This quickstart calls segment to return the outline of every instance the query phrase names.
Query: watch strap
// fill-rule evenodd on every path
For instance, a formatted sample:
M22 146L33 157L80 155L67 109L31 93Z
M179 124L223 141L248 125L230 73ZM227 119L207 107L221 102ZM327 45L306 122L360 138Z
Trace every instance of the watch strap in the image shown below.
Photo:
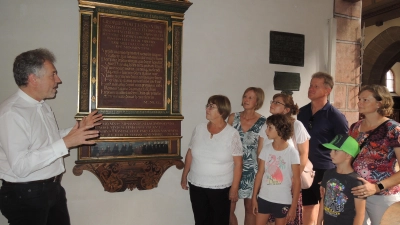
M380 190L381 191L385 189L382 183L378 182L377 185Z

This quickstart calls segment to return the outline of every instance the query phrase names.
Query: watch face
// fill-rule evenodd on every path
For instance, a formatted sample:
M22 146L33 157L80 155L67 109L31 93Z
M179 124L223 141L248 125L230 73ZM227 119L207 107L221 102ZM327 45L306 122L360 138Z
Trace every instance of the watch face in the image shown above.
M377 183L378 186L381 191L382 189L383 191L384 187L381 183Z

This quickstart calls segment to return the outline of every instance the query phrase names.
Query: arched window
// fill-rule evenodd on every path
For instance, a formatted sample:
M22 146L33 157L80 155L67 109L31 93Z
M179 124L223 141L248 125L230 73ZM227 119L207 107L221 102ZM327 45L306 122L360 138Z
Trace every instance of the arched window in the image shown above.
M388 70L386 74L386 85L390 93L391 92L395 92L394 89L395 91L395 86L394 75L392 70Z

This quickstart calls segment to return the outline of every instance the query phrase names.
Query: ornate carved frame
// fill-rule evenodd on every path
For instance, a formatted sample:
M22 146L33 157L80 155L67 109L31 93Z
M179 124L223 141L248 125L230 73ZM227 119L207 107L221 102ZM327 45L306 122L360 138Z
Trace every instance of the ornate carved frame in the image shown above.
M99 179L105 190L109 192L120 192L130 189L148 190L156 187L164 172L174 164L180 170L184 166L180 152L181 129L180 128L183 117L181 113L181 68L182 46L182 32L184 13L193 3L183 0L78 0L80 9L80 59L78 112L75 117L78 121L95 109L104 115L103 125L98 127L101 132L101 137L96 140L98 146L103 146L107 144L124 147L119 148L119 152L111 152L111 150L100 150L93 146L83 146L78 149L78 158L73 171L78 177L85 170L90 171ZM159 91L162 97L158 99L162 103L161 107L147 107L124 104L120 107L99 107L99 100L106 97L99 92L99 85L101 81L99 76L101 52L100 46L101 38L99 32L103 18L110 18L118 20L143 24L150 23L165 24L165 48L164 63L165 73L162 78L165 78L164 91ZM153 147L145 153L144 149L147 143Z

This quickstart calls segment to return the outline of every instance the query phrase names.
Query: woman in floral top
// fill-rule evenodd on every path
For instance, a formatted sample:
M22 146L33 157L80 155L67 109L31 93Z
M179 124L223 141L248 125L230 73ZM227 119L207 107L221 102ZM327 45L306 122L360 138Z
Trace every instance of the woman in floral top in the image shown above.
M244 220L244 224L249 225L255 224L255 215L253 215L252 206L252 201L251 199L253 191L255 175L258 169L257 159L263 145L263 138L259 138L261 133L265 133L266 127L266 117L265 117L255 111L262 107L264 100L264 92L261 88L255 87L249 87L244 92L242 98L242 105L244 110L240 112L232 113L229 117L227 122L235 128L239 133L241 139L243 151L243 169L238 192L239 199L244 199L245 216ZM238 221L235 214L236 202L232 201L231 203L230 220L230 225L237 225Z
M360 153L353 163L354 170L363 178L359 178L364 184L352 189L352 193L358 196L367 197L367 201L366 214L364 224L368 224L366 220L370 219L372 225L378 225L384 213L389 206L394 203L400 201L400 188L398 185L400 182L400 173L395 171L395 165L400 157L400 145L399 140L400 136L400 124L397 122L388 118L392 113L393 100L389 92L386 87L378 85L368 85L361 88L358 98L358 103L359 111L365 118L351 125L349 132L350 135L357 140L361 147Z

